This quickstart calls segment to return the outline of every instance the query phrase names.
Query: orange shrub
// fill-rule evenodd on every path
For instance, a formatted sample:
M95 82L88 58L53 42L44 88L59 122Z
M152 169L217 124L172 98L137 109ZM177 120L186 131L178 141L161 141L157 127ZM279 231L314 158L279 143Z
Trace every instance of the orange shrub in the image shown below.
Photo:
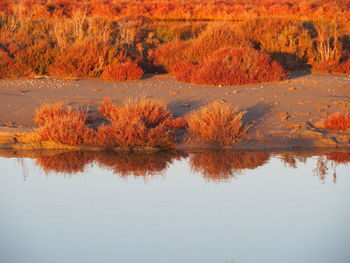
M68 107L67 109L63 104L63 103L58 102L60 103L47 104L43 104L40 108L35 111L35 116L34 120L36 124L40 126L44 126L46 122L52 122L56 119L60 118L67 114Z
M193 40L191 44L184 52L187 59L192 62L199 62L206 59L213 54L213 52L226 47L245 48L251 48L252 44L235 30L233 27L226 24L209 25L206 30L201 33L197 38Z
M343 130L350 129L350 114L346 113L341 113L337 112L339 113L335 113L329 116L328 117L324 122L326 129L335 130Z
M136 63L129 62L125 62L125 63L109 65L104 68L102 76L103 79L111 81L119 81L136 80L141 79L141 78L143 74L143 70L141 68L140 69Z
M170 68L172 73L174 74L177 81L187 82L191 82L193 75L196 71L198 67L197 65L194 65L188 61L184 60L180 61L178 61Z
M49 140L54 142L72 145L91 144L95 135L95 131L92 129L87 127L86 125L88 118L86 112L73 110L72 107L65 107L61 104L55 104L51 106L46 104L43 108L36 111L35 122L41 126L38 131L38 134L41 141L45 141Z
M215 52L207 59L196 66L191 65L187 62L182 62L175 65L172 69L177 80L182 81L189 81L196 84L223 85L249 84L254 83L276 81L283 80L288 77L288 73L276 62L271 60L268 55L262 51L258 51L252 48L247 48L243 49L239 48L225 48Z
M108 46L103 43L91 40L81 41L68 46L61 47L59 54L55 58L54 62L50 66L48 69L48 73L52 76L63 77L98 77L102 72L105 65L105 58L108 57L108 52L112 52L112 49L108 50Z
M217 142L223 145L227 145L236 143L242 136L246 134L248 127L244 126L242 122L242 118L246 112L242 112L238 113L237 110L230 105L226 104L221 104L215 102L202 107L198 110L194 111L187 116L188 125L188 129L191 134L199 136L202 140L207 141L212 141Z
M156 100L144 99L133 100L129 99L121 106L116 105L107 100L105 100L99 110L107 117L111 124L108 126L103 126L99 127L97 132L96 143L105 147L112 148L118 147L124 149L159 148L168 148L173 146L173 138L172 129L169 124L172 120L172 115L164 103Z
M154 64L158 66L163 66L165 70L170 71L171 71L171 68L176 62L177 61L186 59L184 52L190 44L190 42L188 41L181 41L175 40L175 41L164 44L160 46L155 50L154 55Z
M346 74L350 74L350 58L345 61L339 64L334 68L333 72Z
M226 25L211 25L195 39L188 41L180 41L176 40L165 44L156 49L154 55L154 64L163 66L167 71L174 72L180 72L174 68L187 66L182 61L197 63L208 57L215 51L223 48L224 47L251 47L251 44L245 39L234 31L233 27Z

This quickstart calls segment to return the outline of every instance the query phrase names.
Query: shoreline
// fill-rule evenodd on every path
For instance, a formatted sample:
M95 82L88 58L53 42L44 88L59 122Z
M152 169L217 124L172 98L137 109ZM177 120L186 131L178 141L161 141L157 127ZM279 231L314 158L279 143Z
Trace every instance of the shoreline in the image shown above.
M44 103L62 102L75 108L87 109L92 112L96 112L103 99L108 97L115 103L119 103L128 98L135 98L142 97L161 100L165 102L175 117L182 117L206 104L214 101L230 104L242 111L248 111L243 119L244 123L252 126L239 144L232 145L229 149L237 150L302 149L337 148L350 148L350 130L337 132L326 130L320 124L328 116L336 112L350 112L350 76L304 74L299 72L294 72L294 77L283 82L236 86L201 86L176 82L170 75L155 75L144 80L129 82L107 82L99 80L83 79L75 81L56 79L12 79L0 80L0 100L4 102L0 106L0 148L15 149L57 149L80 150L101 150L101 148L92 146L71 146L49 142L38 142L34 133L36 128L33 120L35 111ZM184 132L179 131L175 147L178 150L189 150L224 149L213 143L204 143L192 138L184 138ZM160 149L147 149L154 152Z
M293 137L281 137L282 133L274 137L268 137L268 136L256 138L249 134L241 138L239 143L228 146L222 146L213 142L203 142L195 137L187 139L181 138L181 141L175 144L173 148L142 148L130 150L118 148L108 150L99 146L89 145L68 145L51 141L38 141L35 129L7 128L0 127L0 149L21 150L55 150L78 151L104 151L127 152L149 152L172 151L195 151L218 150L249 151L274 151L307 150L342 149L350 149L350 130L343 132L334 132L322 133L322 130L302 129ZM344 141L341 142L336 138L340 138Z

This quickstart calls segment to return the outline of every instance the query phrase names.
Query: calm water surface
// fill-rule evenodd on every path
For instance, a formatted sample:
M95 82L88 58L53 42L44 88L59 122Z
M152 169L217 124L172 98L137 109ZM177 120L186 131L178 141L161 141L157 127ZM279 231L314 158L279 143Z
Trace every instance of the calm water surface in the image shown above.
M285 153L277 154L242 152L203 152L190 154L178 153L142 154L88 153L67 153L36 156L32 158L0 158L0 263L110 263L144 262L148 263L219 262L240 263L251 262L350 263L350 153Z

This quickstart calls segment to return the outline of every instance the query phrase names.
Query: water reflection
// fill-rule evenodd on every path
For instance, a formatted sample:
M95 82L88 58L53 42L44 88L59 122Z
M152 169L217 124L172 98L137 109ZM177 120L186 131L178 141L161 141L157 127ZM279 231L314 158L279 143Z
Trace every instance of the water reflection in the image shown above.
M190 160L190 164L193 170L194 171L200 173L203 177L207 179L216 181L227 180L235 175L242 174L243 170L248 169L254 169L258 167L263 165L268 162L270 155L269 153L257 152L247 152L225 151L208 151L196 153L191 155Z
M68 152L32 154L29 156L35 159L35 164L41 168L45 173L60 173L68 175L72 175L84 172L88 166L95 165L109 170L122 177L133 176L148 178L152 176L165 174L166 170L174 161L181 160L187 161L192 171L199 174L208 181L226 181L235 176L244 174L245 170L254 169L269 164L271 156L285 164L286 167L297 169L299 165L306 164L310 158L315 159L313 173L323 181L324 181L329 173L333 176L333 181L336 182L337 171L337 166L341 164L346 165L350 163L350 152L346 151L332 152L293 152L277 153L257 152L227 151L208 151L188 153L182 152L134 153L116 152Z
M121 176L143 176L145 177L160 174L166 171L166 170L172 162L186 156L186 153L172 152L144 153L105 152L68 152L50 156L40 156L36 158L36 164L40 166L46 173L51 172L71 174L84 172L86 166L93 163L97 163L101 167L106 168Z

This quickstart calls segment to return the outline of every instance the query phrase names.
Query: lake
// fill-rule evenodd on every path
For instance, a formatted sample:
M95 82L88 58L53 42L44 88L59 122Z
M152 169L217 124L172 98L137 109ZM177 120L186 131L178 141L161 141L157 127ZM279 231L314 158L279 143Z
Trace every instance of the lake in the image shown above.
M202 262L241 263L252 262L345 263L350 262L350 153L329 151L319 152L293 152L277 153L255 152L209 151L188 153L178 152L140 154L87 152L1 153L0 164L0 263L91 263L134 262L167 263Z

